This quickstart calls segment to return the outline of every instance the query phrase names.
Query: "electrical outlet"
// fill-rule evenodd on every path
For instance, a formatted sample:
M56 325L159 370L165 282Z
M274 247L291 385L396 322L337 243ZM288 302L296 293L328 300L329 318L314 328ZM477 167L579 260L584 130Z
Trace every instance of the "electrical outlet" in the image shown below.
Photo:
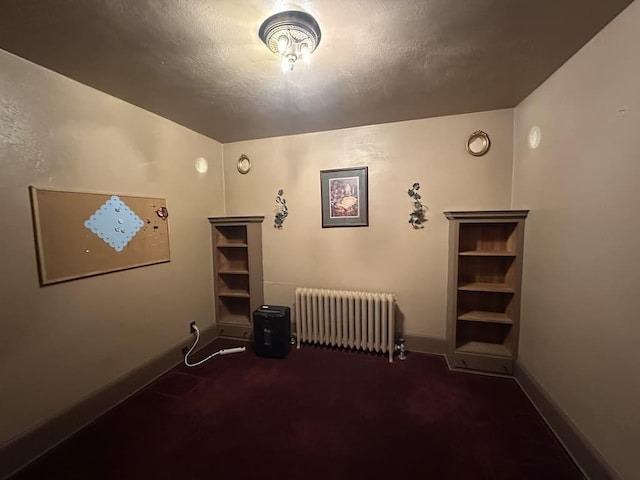
M191 334L195 334L196 330L195 328L196 326L196 322L191 322L190 325L190 332Z

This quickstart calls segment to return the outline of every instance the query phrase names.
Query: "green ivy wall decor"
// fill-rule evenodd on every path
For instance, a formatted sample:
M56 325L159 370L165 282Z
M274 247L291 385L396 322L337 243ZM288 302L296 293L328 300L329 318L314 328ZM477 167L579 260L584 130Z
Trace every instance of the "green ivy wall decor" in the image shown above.
M413 206L413 210L410 214L408 223L415 229L424 228L424 223L429 220L425 218L427 207L421 202L421 195L417 192L420 188L420 184L415 182L408 191L408 195L412 200Z
M288 209L285 198L283 196L283 189L279 189L277 193L276 200L276 204L274 210L275 215L274 222L274 228L281 229L283 228L283 224L285 219L288 215Z

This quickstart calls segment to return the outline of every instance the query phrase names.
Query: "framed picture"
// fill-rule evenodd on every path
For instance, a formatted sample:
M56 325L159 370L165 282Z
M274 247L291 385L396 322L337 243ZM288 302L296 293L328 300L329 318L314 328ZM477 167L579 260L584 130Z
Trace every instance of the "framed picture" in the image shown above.
M344 169L324 170L320 172L321 182L322 217L322 227L339 227L368 226L368 167L357 167Z

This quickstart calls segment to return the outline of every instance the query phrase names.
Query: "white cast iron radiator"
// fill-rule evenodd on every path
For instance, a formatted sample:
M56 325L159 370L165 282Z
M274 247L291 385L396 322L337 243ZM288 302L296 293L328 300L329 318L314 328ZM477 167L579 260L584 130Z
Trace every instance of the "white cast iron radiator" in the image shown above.
M297 288L295 292L295 316L297 340L297 349L304 342L353 348L388 353L389 361L393 362L394 344L394 336L395 296L391 294L306 288Z

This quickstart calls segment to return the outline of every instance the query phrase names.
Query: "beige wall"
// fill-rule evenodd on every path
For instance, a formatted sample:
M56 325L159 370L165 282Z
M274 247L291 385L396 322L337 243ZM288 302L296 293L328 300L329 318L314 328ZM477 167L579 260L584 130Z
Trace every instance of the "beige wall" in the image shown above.
M512 152L512 110L489 112L396 123L302 135L224 144L224 155L227 213L231 215L263 214L266 218L263 234L265 301L272 304L292 305L294 288L299 286L395 292L403 316L405 333L444 339L445 333L447 271L448 223L442 212L448 210L508 208L510 203ZM321 228L320 183L319 170L368 165L369 175L369 228ZM424 203L429 207L427 227L415 232L407 222L412 205L406 192L414 182L419 182ZM487 156L475 158L465 152L465 143L470 133L480 129L487 131L494 144ZM275 197L281 187L290 210L282 230L273 229ZM251 157L253 168L243 176L236 171L237 158L243 153Z
M638 209L640 202L640 164L637 144L640 130L640 64L637 48L640 43L640 2L636 1L516 109L514 197L513 208L531 208L526 234L520 359L524 365L624 479L640 478L638 443L640 436L640 363L637 359L640 331L638 293L640 282L640 227ZM542 129L542 142L537 150L527 148L528 129L536 123Z
M210 237L207 216L224 214L221 170L222 144L11 55L0 51L0 383L0 446L40 424L152 358L177 345L189 336L188 325L192 320L205 327L213 323ZM166 197L170 214L171 262L39 288L28 192L28 185L76 190ZM210 161L209 173L199 175L194 168L194 160L201 155Z

